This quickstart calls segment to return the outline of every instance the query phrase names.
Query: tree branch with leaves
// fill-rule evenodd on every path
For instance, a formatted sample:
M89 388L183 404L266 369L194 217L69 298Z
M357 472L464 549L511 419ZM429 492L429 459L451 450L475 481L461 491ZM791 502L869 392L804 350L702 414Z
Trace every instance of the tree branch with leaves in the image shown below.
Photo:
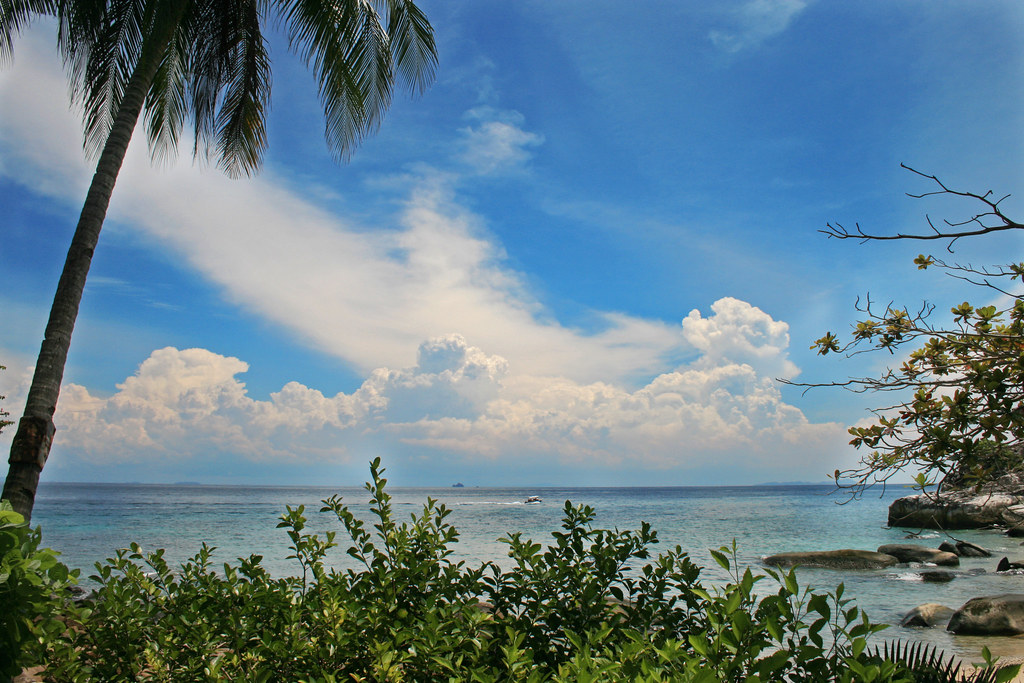
M869 450L856 467L833 472L836 485L858 495L869 486L890 481L898 473L914 469L917 487L977 486L1005 472L1021 468L1024 443L1024 294L1021 287L1024 262L984 267L961 264L922 254L913 260L919 270L936 269L987 291L995 302L979 306L965 301L950 308L951 322L932 324L937 305L925 302L915 311L890 303L882 308L868 297L855 306L861 316L846 340L829 331L810 347L822 355L839 354L850 356L881 350L905 356L903 361L874 376L827 383L785 383L807 388L837 386L856 392L896 392L902 398L873 410L875 422L865 427L855 426L848 429L853 447ZM929 232L918 234L875 234L831 224L823 232L831 238L863 240L946 240L949 253L958 239L1009 230L1024 229L1024 225L1004 214L1001 204L1009 195L996 199L991 191L982 194L953 189L937 178L905 166L910 172L932 181L937 190L907 196L919 199L944 196L967 200L976 208L966 219L942 221L941 227L928 217Z

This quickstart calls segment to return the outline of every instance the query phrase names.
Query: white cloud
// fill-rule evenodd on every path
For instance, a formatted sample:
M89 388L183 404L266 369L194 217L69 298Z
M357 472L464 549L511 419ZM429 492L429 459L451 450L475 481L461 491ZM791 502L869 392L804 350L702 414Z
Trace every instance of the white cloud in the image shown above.
M735 53L748 49L755 48L768 39L786 30L795 17L808 6L807 0L748 0L734 14L735 28L727 31L714 30L709 33L709 38L716 47L730 53Z
M713 352L686 367L660 375L635 391L604 382L581 383L570 379L510 374L506 360L471 345L455 334L421 343L416 366L399 369L378 368L354 392L327 397L317 390L292 381L265 401L250 398L240 377L249 367L245 362L201 349L161 349L153 352L110 398L99 397L75 383L65 386L56 419L60 435L54 451L94 463L184 460L220 452L256 461L343 462L367 443L386 444L390 453L403 444L421 456L508 462L540 457L550 461L593 468L629 466L638 470L757 469L805 477L807 467L829 472L846 434L837 424L810 424L798 409L784 402L776 383L747 363L734 363ZM746 306L748 318L760 312L741 301L717 301L708 327L731 325L730 310ZM774 349L773 339L751 335L748 346L757 355L759 348Z
M529 148L541 145L544 140L543 136L527 131L523 129L524 118L516 111L501 111L488 107L479 107L467 112L467 118L476 121L474 125L459 130L463 136L460 159L479 174L488 174L511 171L521 168L531 157Z
M682 321L683 333L685 340L703 353L701 362L703 367L716 367L728 363L748 364L763 376L786 379L793 379L799 372L798 368L788 360L787 350L789 345L788 325L784 322L774 320L764 312L748 303L729 297L715 301L711 308L714 314L712 318L702 318L699 310L694 310Z
M503 357L520 373L562 374L580 381L651 376L663 368L662 362L683 340L668 324L613 313L596 315L606 322L603 332L589 335L553 322L516 272L505 266L503 249L488 238L479 218L458 204L449 175L426 167L404 178L408 200L391 222L370 226L351 223L324 210L269 171L254 179L234 182L215 170L181 163L167 169L152 168L140 133L130 149L109 209L113 219L160 240L239 305L295 332L311 345L368 372L377 366L404 367L412 364L419 341L454 332ZM48 44L32 40L20 42L18 67L0 73L0 131L4 132L0 152L9 178L62 201L76 202L89 172L77 145L63 145L38 156L33 150L52 136L76 135L78 124L70 113L41 129L35 124L66 108L52 92L48 101L25 98L37 80L56 68ZM521 143L491 147L493 161L510 164L532 134L505 136ZM481 109L481 121L497 121L495 112Z

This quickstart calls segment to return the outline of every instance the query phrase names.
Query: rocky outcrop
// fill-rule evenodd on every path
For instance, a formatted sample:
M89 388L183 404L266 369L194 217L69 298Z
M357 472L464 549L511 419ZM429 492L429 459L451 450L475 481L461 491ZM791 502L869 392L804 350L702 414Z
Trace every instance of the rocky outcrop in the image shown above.
M1024 634L1024 594L1003 594L999 595L974 598L966 603L951 616L947 630L960 635L1015 635Z
M1024 527L1024 471L1004 475L981 487L946 491L935 494L921 494L897 499L889 506L888 525L902 527L942 529L959 529L982 528L994 526Z
M914 544L886 544L878 548L877 552L895 557L902 563L929 563L941 566L959 566L959 558L956 554Z
M893 566L899 563L898 559L892 556L877 552L853 549L840 549L842 550L798 552L784 553L769 556L763 559L765 565L780 567L790 567L798 565L804 567L850 570L856 570L881 569Z
M908 627L932 627L946 624L954 613L954 610L946 606L936 603L927 603L914 608L903 617L899 626Z

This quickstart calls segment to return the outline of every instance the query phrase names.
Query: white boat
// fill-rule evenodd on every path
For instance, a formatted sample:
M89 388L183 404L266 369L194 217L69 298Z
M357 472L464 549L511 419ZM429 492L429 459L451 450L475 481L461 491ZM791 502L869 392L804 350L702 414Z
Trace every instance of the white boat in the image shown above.
M524 502L524 504L538 504L542 502L542 499L538 496L529 496Z

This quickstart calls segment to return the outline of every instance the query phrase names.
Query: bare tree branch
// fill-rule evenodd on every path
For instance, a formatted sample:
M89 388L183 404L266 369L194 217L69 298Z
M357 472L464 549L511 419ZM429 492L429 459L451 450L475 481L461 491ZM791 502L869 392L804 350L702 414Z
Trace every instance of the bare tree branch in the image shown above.
M894 240L950 240L945 249L951 253L953 244L960 238L977 236L1011 230L1024 229L1024 225L1007 217L1000 208L1000 204L1011 195L1008 194L997 200L992 198L993 194L991 190L982 194L957 190L948 187L936 176L923 173L902 163L903 168L923 178L933 181L940 189L919 194L908 193L909 197L917 199L942 195L946 195L970 199L981 203L986 209L960 221L943 220L944 227L939 229L927 215L926 219L931 233L899 233L887 235L866 232L857 223L852 231L838 223L828 223L826 228L819 231L830 238L843 239L856 239L862 242Z

